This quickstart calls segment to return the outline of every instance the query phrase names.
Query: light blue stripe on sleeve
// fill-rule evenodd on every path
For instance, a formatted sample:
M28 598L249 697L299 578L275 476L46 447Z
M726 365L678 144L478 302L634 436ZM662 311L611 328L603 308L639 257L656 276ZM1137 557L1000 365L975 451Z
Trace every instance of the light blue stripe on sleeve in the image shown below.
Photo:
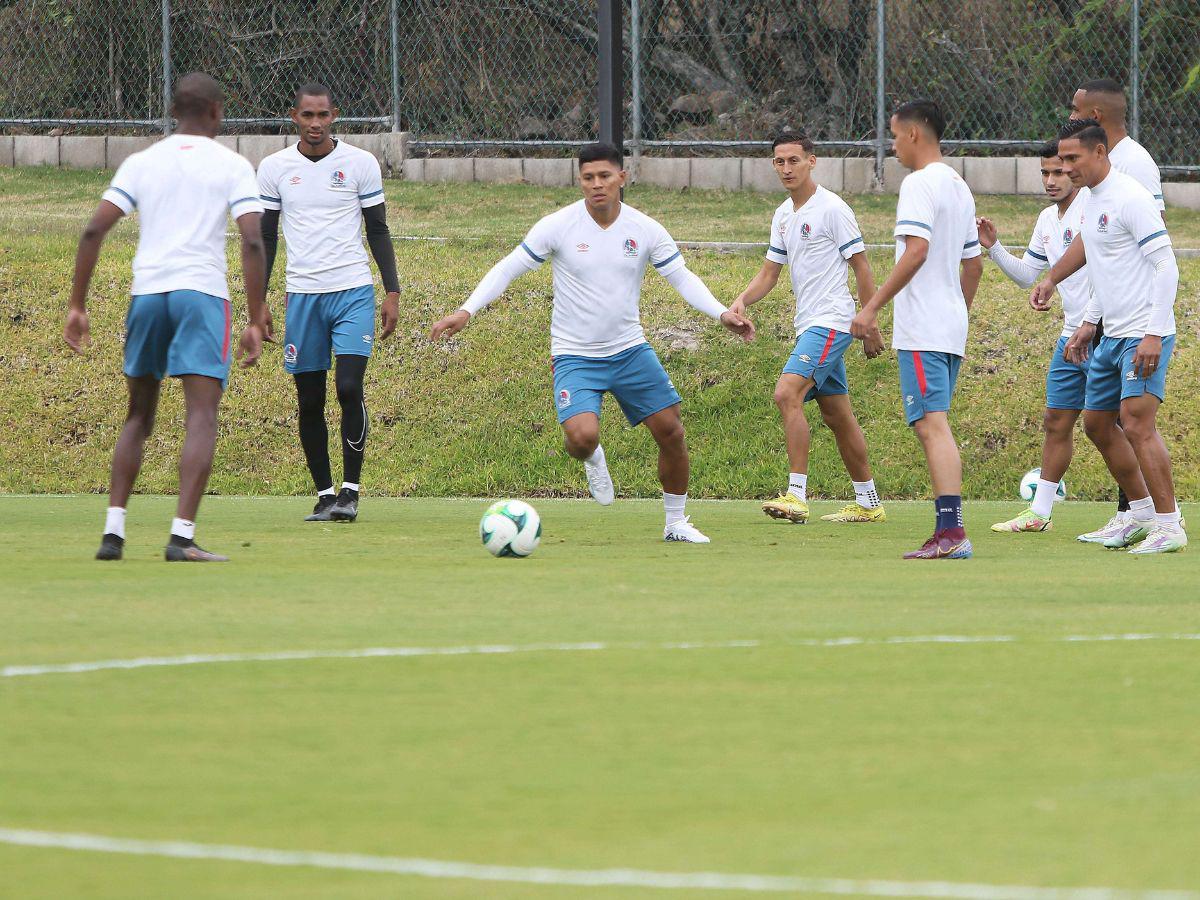
M909 225L919 227L932 232L931 226L922 222L914 220L898 220L897 226Z
M383 189L380 189L373 192L367 193L368 194L359 195L360 200L370 199L383 193Z
M124 197L136 208L137 202L134 197L124 190L111 184L108 188Z
M769 245L769 252L770 252L787 257L787 250L778 248L772 245Z
M1165 229L1154 233L1138 241L1139 248L1147 243L1160 237L1167 235L1167 231Z
M265 202L277 203L281 203L281 198L273 197L266 195L260 195L260 199Z
M1029 255L1043 262L1048 262L1048 258L1044 255L1037 252L1031 248L1028 248L1026 252Z
M969 249L979 245L979 240L973 240L975 241L968 242L964 244L964 249Z
M681 251L677 250L674 254L665 260L653 264L657 269L661 269L676 259L681 256Z
M863 238L859 236L842 245L838 248L839 252L844 252L848 248L852 246L857 243L863 243Z
M533 260L539 263L544 263L545 259L533 252L525 242L522 242L520 246L524 249Z
M249 201L257 201L261 198L253 196L248 196L246 197L240 198L229 204L231 208L241 203Z

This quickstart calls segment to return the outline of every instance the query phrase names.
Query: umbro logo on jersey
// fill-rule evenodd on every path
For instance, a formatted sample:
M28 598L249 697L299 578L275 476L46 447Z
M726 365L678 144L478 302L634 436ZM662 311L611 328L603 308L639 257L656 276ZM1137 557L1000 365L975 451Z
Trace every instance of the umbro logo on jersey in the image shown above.
M801 230L801 237L804 241L810 239L811 235L811 226L807 222L802 225Z
M302 180L300 176L296 175L291 178L289 183L292 185L300 184Z
M627 257L638 257L638 244L633 238L627 238L624 243L624 255Z
M1101 213L1098 222L1098 231L1102 233L1107 233L1108 229L1109 219L1107 213Z
M344 172L340 170L336 170L331 174L330 181L330 187L343 187L346 183L346 178Z
M586 243L579 243L576 248L577 252L584 253L588 252L590 250L590 246Z

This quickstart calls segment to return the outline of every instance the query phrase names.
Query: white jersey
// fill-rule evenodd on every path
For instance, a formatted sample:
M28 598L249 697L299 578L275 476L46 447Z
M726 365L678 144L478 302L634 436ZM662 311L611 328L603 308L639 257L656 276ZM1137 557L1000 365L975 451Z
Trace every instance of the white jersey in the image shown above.
M1131 137L1127 135L1109 150L1109 160L1114 169L1133 178L1150 192L1158 209L1164 211L1165 207L1160 170L1147 150Z
M362 210L385 202L380 165L374 156L341 140L330 154L315 162L300 153L298 142L265 158L258 168L258 189L266 209L280 210L287 251L286 290L290 293L331 293L374 283L362 237Z
M866 252L862 234L851 208L837 195L819 185L813 196L797 211L790 196L776 211L772 222L770 242L766 257L769 261L788 266L796 302L794 325L797 336L812 327L832 329L848 333L855 314L855 304L848 287L848 260L857 253Z
M1078 191L1067 209L1060 217L1057 204L1048 206L1039 216L1024 257L1025 262L1039 269L1051 268L1060 260L1079 232L1079 224L1089 192L1086 187ZM1085 266L1057 286L1062 303L1064 321L1062 336L1070 337L1082 323L1091 297L1091 286L1088 276L1088 267Z
M229 300L225 246L228 217L263 212L251 164L244 158L215 141L202 136L174 134L127 158L120 166L102 197L128 214L138 210L140 218L139 244L133 263L132 295L162 293L178 290L192 290Z
M1154 277L1154 267L1146 257L1162 247L1171 247L1170 238L1151 194L1133 178L1113 169L1104 180L1092 188L1082 211L1080 222L1095 299L1091 308L1102 315L1105 335L1116 338L1145 337L1152 310L1151 284ZM1175 334L1175 322L1173 312L1161 338Z
M664 277L686 266L676 243L659 222L624 203L617 218L606 230L600 227L588 212L583 199L538 221L520 245L534 263L540 264L551 258L553 274L553 309L551 327L551 353L555 356L564 354L591 357L608 357L646 342L640 319L640 293L646 267L650 263Z
M909 235L929 240L928 257L913 278L895 297L893 319L893 345L895 349L943 352L964 357L968 330L967 309L960 278L960 261L980 255L974 198L964 180L950 167L941 162L931 164L906 176L901 185L897 211L895 260L902 258Z

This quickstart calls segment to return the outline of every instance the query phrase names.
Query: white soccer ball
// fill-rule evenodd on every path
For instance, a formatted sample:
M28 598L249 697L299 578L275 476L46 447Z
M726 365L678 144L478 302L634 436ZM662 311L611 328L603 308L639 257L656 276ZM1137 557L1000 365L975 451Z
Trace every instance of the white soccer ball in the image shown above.
M1039 468L1028 471L1021 479L1019 490L1019 494L1022 499L1028 502L1033 500L1036 491L1037 483L1040 478L1041 470ZM1067 495L1065 480L1061 480L1058 485L1054 499L1055 503L1065 500Z
M517 500L504 500L491 504L483 515L479 527L482 544L493 556L500 557L510 556L519 557L529 556L538 546L542 532L540 516L530 504Z

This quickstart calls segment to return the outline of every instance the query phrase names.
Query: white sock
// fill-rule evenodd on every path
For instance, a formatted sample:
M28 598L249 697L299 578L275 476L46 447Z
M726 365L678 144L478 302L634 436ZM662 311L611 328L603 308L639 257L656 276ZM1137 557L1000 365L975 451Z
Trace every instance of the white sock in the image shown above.
M605 456L603 448L601 445L597 445L597 447L591 456L587 458L584 462L591 465L603 465L605 461Z
M1175 511L1167 513L1156 513L1155 517L1157 526L1173 532L1178 532L1180 529L1180 514L1177 507Z
M1134 500L1130 501L1130 509L1129 511L1130 519L1136 522L1141 523L1154 522L1155 511L1152 497L1147 497L1140 500Z
M852 481L856 501L859 506L868 509L874 509L881 505L874 481L871 479L864 482L858 482Z
M1042 479L1038 479L1034 496L1031 504L1031 508L1034 514L1042 518L1051 518L1053 506L1058 487L1058 482L1050 482Z
M172 519L171 534L188 540L193 540L195 532L195 522L186 520L177 517Z
M324 496L332 496L336 495L335 489L331 486L325 489L317 491L317 497Z
M807 474L803 473L789 473L788 492L802 501L806 501L806 494Z
M347 482L343 482L341 487L344 489L349 489L355 492L360 492L360 485Z
M125 531L126 509L119 507L115 507L109 506L107 510L104 531L105 534L112 534L123 539L125 538Z
M674 494L663 491L663 497L665 516L665 522L667 527L682 521L685 517L685 509L687 498L687 494Z

